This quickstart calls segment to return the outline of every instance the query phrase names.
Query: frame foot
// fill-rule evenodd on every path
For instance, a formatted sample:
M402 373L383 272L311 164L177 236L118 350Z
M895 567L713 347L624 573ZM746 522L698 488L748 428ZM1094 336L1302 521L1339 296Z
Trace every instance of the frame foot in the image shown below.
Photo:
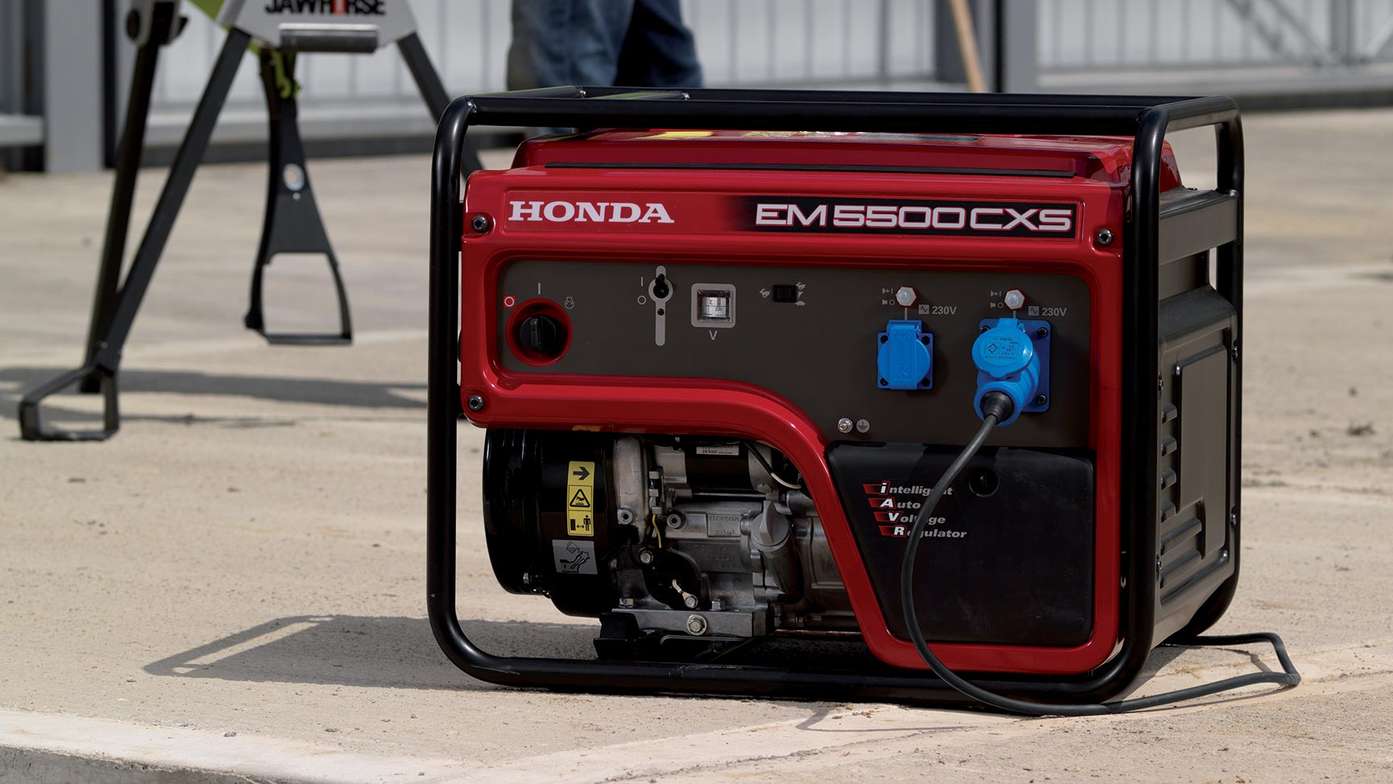
M99 366L88 365L64 373L27 392L17 408L22 438L27 441L59 441L70 442L107 440L118 431L120 422L116 371ZM66 388L76 385L82 386L96 380L97 388L104 397L103 426L97 430L73 430L45 426L41 404L44 399Z

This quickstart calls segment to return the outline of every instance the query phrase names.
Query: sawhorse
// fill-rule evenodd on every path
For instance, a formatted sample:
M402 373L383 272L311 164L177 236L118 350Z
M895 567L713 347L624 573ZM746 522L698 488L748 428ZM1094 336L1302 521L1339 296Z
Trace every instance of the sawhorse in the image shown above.
M314 3L312 11L255 0L228 0L217 19L228 31L125 279L121 282L122 263L160 49L177 38L187 20L180 13L180 0L137 0L128 15L125 28L137 47L83 364L26 392L18 407L21 437L33 441L102 441L112 436L120 426L118 382L120 356L197 168L204 155L244 52L255 41L269 116L269 173L265 215L253 271L249 309L243 323L274 343L311 344L351 342L352 328L346 291L311 188L298 123L297 89L293 78L295 58L301 52L371 53L394 42L433 117L439 117L450 99L417 34L415 21L405 0L378 0L351 8L345 3ZM293 334L269 332L265 326L262 295L263 270L278 253L314 253L326 256L336 289L341 328L334 334ZM74 430L45 426L40 405L44 399L75 384L81 392L103 395L103 424L99 430ZM479 169L478 159L471 149L469 167Z

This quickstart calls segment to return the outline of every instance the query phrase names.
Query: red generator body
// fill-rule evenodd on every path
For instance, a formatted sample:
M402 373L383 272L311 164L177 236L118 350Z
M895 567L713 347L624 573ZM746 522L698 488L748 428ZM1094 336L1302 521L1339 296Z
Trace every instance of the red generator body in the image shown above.
M451 659L474 676L501 683L575 689L945 701L962 697L932 673L911 638L915 625L943 666L991 689L1056 704L1100 702L1127 687L1157 644L1201 633L1225 612L1238 580L1242 163L1239 118L1231 100L702 90L682 93L560 88L458 100L442 120L434 165L430 395L430 612L437 637ZM544 595L566 614L599 619L593 661L491 655L466 638L455 613L456 422L488 428L483 462L484 536L496 578L509 592ZM475 124L577 128L576 134L525 141L510 168L461 176L459 150ZM1186 189L1164 134L1209 124L1217 128L1217 189ZM908 619L900 566L914 522L921 530ZM952 468L955 479L920 522L932 486ZM994 411L969 461L952 465Z

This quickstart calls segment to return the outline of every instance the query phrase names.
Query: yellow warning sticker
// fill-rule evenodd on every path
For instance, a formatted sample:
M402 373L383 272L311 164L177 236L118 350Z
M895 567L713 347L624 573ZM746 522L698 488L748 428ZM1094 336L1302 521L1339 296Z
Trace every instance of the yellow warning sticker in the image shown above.
M570 510L567 513L567 535L574 536L593 537L594 533L594 528L592 516L589 512L585 512Z
M571 486L582 486L593 489L595 463L588 461L569 461L568 466L567 484Z
M712 131L690 130L683 130L671 131L671 130L645 136L640 138L652 140L659 139L681 139L702 138L709 137L714 135Z
M582 487L568 486L568 492L569 496L568 505L568 509L573 510L583 510L587 511L591 509L592 505L586 489Z
M588 461L569 461L566 494L567 504L567 535L590 537L594 536L593 510L594 506L594 481L595 463Z

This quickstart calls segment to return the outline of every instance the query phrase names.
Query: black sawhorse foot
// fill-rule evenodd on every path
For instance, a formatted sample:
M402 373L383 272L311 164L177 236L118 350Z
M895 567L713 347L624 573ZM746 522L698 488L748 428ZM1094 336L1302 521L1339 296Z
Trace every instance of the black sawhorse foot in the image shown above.
M116 372L93 365L86 365L60 375L27 392L19 404L18 415L22 436L25 440L62 441L102 441L115 434L119 428L119 404ZM74 430L45 426L40 402L49 396L77 384L84 386L89 383L95 383L97 391L103 395L103 407L102 428L94 430Z

